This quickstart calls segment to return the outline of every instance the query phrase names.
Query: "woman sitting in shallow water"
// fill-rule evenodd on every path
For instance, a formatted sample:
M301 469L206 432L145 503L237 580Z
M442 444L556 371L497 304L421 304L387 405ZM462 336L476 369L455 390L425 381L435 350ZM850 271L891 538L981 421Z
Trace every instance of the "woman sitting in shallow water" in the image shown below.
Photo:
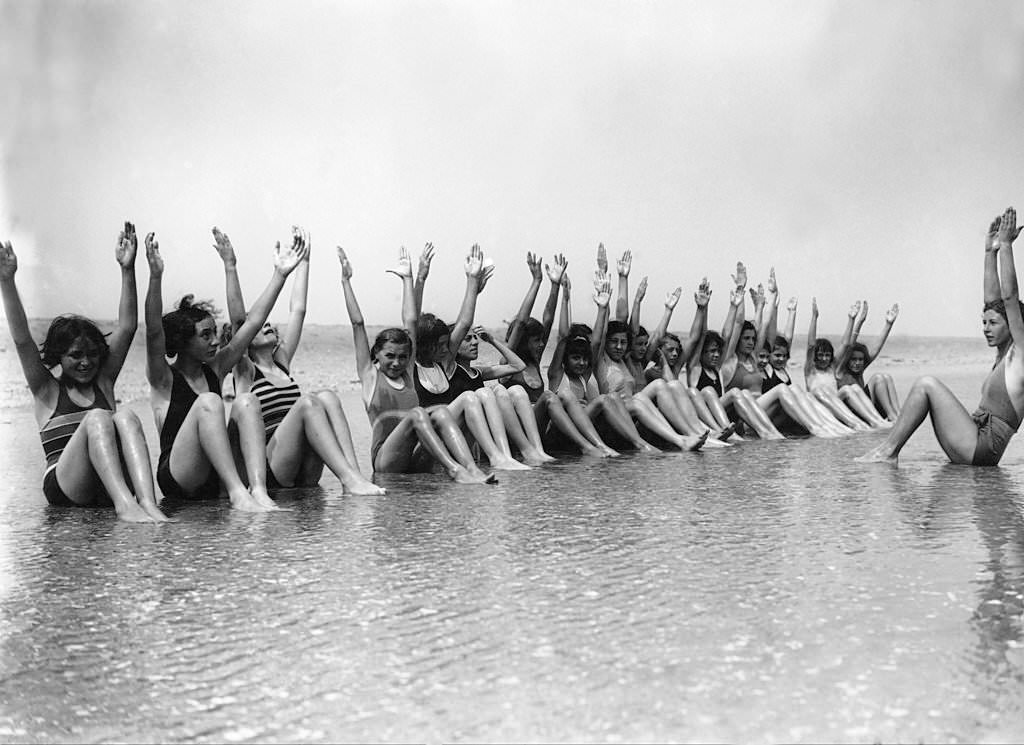
M126 222L115 253L122 275L118 325L108 341L92 321L78 316L60 316L52 321L41 349L36 348L14 280L18 262L9 241L0 245L0 281L5 313L25 377L35 402L34 410L47 463L42 489L49 504L64 506L86 506L112 502L119 519L134 522L157 522L167 520L157 506L149 454L140 420L131 410L114 411L115 399L113 388L137 329L138 315L135 264L137 241L134 226ZM49 369L60 366L60 378L54 378Z
M985 242L983 331L988 345L997 348L996 362L982 387L982 397L977 410L971 415L948 388L933 376L923 376L916 381L907 396L895 425L881 445L858 460L864 462L896 462L900 451L910 437L929 415L940 446L953 463L990 466L998 464L1012 436L1019 427L1024 409L1024 361L1018 348L1024 341L1024 324L1012 249L1012 243L1019 233L1014 208L1009 208L992 222Z

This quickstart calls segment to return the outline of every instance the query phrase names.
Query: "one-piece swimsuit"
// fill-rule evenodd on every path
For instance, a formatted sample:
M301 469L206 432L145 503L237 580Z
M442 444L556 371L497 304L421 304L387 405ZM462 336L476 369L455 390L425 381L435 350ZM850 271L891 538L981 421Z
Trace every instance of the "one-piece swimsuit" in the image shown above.
M66 494L59 485L56 472L57 464L64 449L88 412L94 409L113 410L106 398L99 388L93 383L93 402L86 406L80 406L71 399L63 380L58 380L59 390L56 406L50 417L40 430L40 436L47 465L43 480L43 489L44 495L50 504L64 506L77 506ZM100 486L101 498L108 500L105 490Z

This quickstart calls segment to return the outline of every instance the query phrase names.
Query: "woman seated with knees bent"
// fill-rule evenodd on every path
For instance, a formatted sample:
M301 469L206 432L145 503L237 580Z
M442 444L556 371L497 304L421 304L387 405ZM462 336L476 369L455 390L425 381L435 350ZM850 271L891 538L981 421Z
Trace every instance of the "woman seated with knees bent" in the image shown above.
M986 466L997 465L1024 415L1024 360L1020 351L1024 345L1024 323L1013 254L1013 242L1021 231L1016 225L1016 211L1010 207L992 222L986 237L983 280L984 290L983 329L988 345L997 349L996 362L982 386L982 398L975 412L971 415L943 383L931 376L919 377L908 394L896 422L883 443L859 460L896 463L900 451L927 416L931 417L933 429L942 449L953 463Z

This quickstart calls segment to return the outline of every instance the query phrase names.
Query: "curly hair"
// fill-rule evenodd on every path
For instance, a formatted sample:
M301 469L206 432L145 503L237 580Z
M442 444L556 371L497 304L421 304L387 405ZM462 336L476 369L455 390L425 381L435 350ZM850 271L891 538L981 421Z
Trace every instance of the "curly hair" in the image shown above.
M196 334L196 324L209 318L214 318L218 312L211 302L207 301L195 302L193 294L187 294L179 302L176 309L162 316L162 324L165 340L165 354L169 357L176 356Z
M48 368L52 368L59 364L61 358L79 338L83 339L97 348L100 356L99 365L102 368L109 356L110 351L105 336L92 321L81 316L69 314L59 316L53 319L48 329L43 343L39 349L41 361Z
M616 320L610 320L607 324L607 329L605 339L609 339L613 334L622 333L626 334L627 347L632 347L633 341L633 336L632 331L628 323Z

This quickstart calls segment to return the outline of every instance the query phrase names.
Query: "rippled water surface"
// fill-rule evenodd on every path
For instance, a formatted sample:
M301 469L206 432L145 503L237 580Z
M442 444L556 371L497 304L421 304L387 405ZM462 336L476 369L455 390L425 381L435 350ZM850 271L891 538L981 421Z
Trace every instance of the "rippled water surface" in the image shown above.
M876 438L743 444L725 452L624 457L613 463L575 459L529 472L505 474L497 487L455 487L441 477L390 477L387 498L347 498L329 475L318 489L284 492L281 515L236 515L223 503L194 504L176 512L177 523L154 528L118 524L107 511L46 509L38 492L38 442L24 417L8 437L9 478L0 503L0 739L7 741L827 741L1012 741L1024 738L1024 458L1015 455L1003 469L972 469L944 465L931 437L911 446L900 469L851 463Z

